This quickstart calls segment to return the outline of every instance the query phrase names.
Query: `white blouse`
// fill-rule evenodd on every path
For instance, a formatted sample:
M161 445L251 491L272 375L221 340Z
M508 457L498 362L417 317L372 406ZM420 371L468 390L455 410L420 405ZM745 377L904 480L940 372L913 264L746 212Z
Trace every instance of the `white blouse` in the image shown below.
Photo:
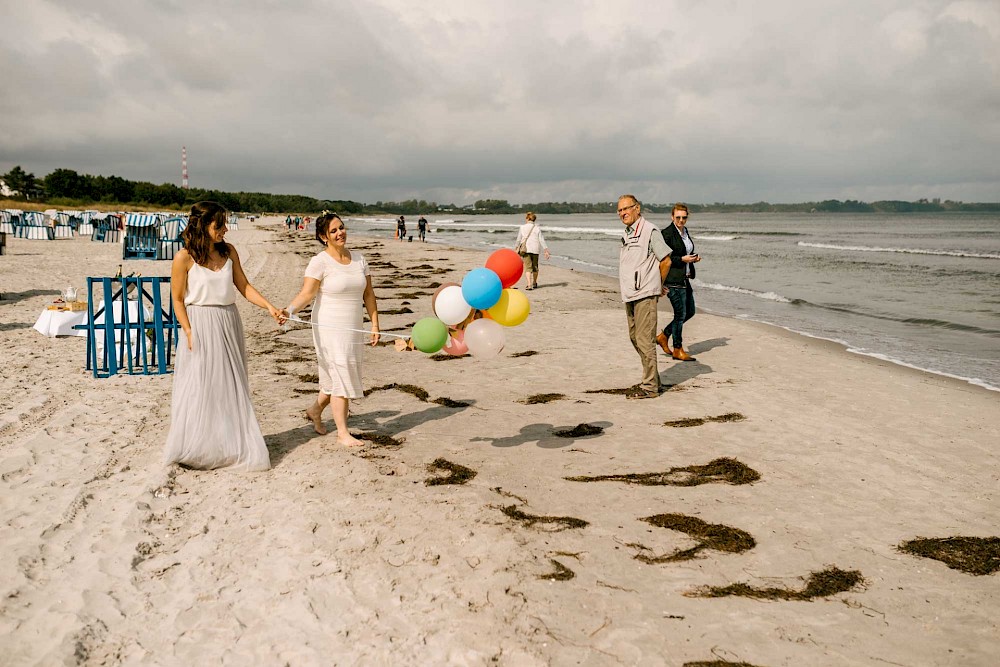
M188 270L187 287L184 302L185 306L226 306L234 304L236 300L236 290L233 281L233 265L231 257L227 259L221 270L214 271L196 263Z

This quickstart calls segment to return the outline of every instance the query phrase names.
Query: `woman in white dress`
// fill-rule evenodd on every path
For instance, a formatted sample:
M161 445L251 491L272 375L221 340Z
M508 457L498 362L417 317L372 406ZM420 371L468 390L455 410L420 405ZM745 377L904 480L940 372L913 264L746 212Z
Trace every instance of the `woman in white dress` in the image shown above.
M335 214L327 213L316 220L315 237L327 248L311 259L306 269L302 289L280 316L285 319L315 299L312 311L313 335L318 361L319 392L316 401L306 411L306 418L312 421L315 431L321 435L327 432L322 420L322 414L327 405L331 405L337 432L337 442L351 447L362 443L348 432L349 399L363 397L362 374L363 346L367 343L373 346L379 341L378 310L367 263L362 254L346 247L347 231L343 221ZM362 331L363 308L367 310L371 324L369 334Z
M532 290L536 288L538 283L539 263L539 254L543 253L547 261L550 257L550 252L545 241L540 228L536 223L536 215L529 211L526 215L526 222L520 227L515 245L516 249L524 242L524 250L521 254L524 266L524 272L527 282L526 290Z
M267 309L277 321L281 313L249 283L243 271L236 248L225 242L228 212L215 202L199 202L192 207L188 225L183 233L185 248L176 253L172 263L171 288L175 313L187 339L178 346L175 363L170 428L166 444L165 459L167 464L178 463L192 468L209 469L228 467L248 471L268 470L270 466L269 455L251 401L247 374L243 325L234 301L238 290L252 304Z

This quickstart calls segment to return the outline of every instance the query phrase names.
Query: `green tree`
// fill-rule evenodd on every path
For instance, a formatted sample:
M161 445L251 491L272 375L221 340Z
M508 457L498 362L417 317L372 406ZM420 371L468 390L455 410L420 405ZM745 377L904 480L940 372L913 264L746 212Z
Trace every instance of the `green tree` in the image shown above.
M33 174L25 172L19 164L1 177L9 189L23 196L28 196L33 188L36 180Z

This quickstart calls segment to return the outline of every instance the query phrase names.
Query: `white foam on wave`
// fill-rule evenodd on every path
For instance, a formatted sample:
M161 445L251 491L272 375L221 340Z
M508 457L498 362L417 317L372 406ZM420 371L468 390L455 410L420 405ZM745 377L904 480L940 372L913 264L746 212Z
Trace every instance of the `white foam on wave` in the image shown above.
M804 247L865 252L877 252L945 256L988 259L1000 259L1000 254L988 253L979 253L959 251L951 251L924 249L880 247L852 246L806 242L799 241L797 245Z
M715 283L705 283L697 279L692 281L693 285L707 289L731 292L748 295L765 300L773 301L781 303L792 303L792 300L773 292L760 292L739 287L726 285Z
M731 241L740 237L734 235L730 236L714 235L692 235L694 239L709 241Z

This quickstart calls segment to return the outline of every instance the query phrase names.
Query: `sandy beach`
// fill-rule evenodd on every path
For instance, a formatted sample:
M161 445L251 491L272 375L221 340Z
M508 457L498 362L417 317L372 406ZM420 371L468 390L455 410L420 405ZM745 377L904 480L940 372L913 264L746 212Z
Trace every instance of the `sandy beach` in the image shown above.
M383 437L351 450L313 432L301 415L316 392L314 351L308 328L280 331L265 312L241 300L254 404L270 451L273 470L257 474L165 468L160 459L169 426L171 375L94 378L84 368L85 338L46 339L31 328L39 314L68 284L83 288L86 276L115 275L121 246L78 239L31 241L9 238L0 265L0 665L679 665L724 661L754 665L994 665L1000 650L1000 574L976 576L897 549L914 538L995 537L1000 506L1000 393L847 352L840 346L757 323L700 314L685 325L685 345L699 361L681 364L660 353L661 379L670 389L656 400L631 401L615 392L639 382L642 370L629 339L615 279L543 265L528 321L507 331L506 349L497 359L435 358L382 345L365 353L365 388L386 387L352 403L351 430ZM389 237L352 237L348 243L371 261L383 329L400 333L429 312L434 283L459 280L488 256L435 244L397 243ZM304 266L321 247L303 233L289 238L281 217L245 222L227 237L240 253L249 280L280 307L298 291ZM851 584L843 591L802 600L811 572ZM464 484L428 484L448 474L428 467L439 458L475 472ZM743 584L786 599L707 594L707 588ZM566 478L659 473L657 485ZM169 276L169 262L131 261L123 270ZM723 473L700 477L698 467L720 459ZM549 402L526 401L539 394L561 394ZM593 435L564 433L586 423Z

